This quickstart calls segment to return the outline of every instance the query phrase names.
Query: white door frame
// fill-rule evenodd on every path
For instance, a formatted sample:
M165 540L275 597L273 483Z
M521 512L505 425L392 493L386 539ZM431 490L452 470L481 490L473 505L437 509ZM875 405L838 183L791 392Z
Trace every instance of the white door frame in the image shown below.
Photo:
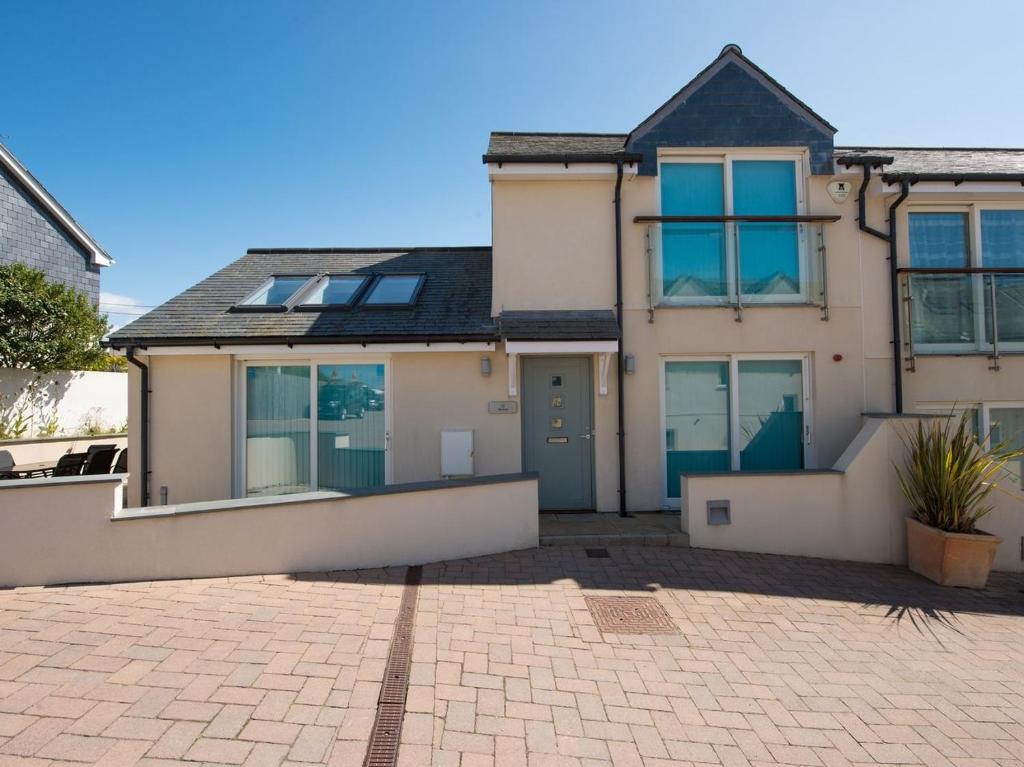
M310 437L310 491L318 491L318 442L317 367L321 365L350 365L371 364L384 366L385 484L391 484L393 475L393 453L391 447L393 430L391 397L393 392L391 355L324 355L311 357L270 359L260 358L235 358L235 396L234 443L232 491L235 498L245 498L247 493L246 458L246 391L247 371L249 367L304 366L310 367L310 416L309 421Z
M666 495L668 475L665 435L667 431L666 412L666 362L726 362L729 366L729 439L731 471L739 473L740 459L739 443L735 436L739 433L739 409L738 362L746 361L801 360L804 431L802 437L805 468L815 468L817 457L814 425L812 368L812 353L737 353L716 355L662 355L659 364L659 394L660 422L659 439L662 502L664 508L678 509L681 505L681 498L671 498Z

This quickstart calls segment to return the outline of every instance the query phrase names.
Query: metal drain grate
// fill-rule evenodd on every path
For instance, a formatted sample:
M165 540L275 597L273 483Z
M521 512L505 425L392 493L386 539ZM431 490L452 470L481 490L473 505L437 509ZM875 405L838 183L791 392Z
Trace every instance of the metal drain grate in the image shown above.
M407 568L403 592L387 660L377 711L363 767L396 767L400 740L410 676L414 627L418 590L422 577L422 567L417 566Z
M628 634L660 634L679 633L677 627L658 600L653 597L596 597L586 596L585 601L598 629L603 633Z
M610 552L605 548L587 548L585 550L587 558L610 558Z

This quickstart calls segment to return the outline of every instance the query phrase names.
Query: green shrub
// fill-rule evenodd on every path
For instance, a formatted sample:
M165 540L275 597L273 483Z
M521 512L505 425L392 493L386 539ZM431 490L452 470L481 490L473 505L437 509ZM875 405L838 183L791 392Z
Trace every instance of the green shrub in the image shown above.
M987 437L980 444L972 429L970 415L965 413L958 421L955 417L931 419L927 426L920 420L915 431L901 436L908 453L904 466L895 465L901 490L912 507L914 518L922 523L947 532L976 533L976 523L992 509L986 501L1007 463L1023 455L1024 451L1011 448L1009 440L986 447Z

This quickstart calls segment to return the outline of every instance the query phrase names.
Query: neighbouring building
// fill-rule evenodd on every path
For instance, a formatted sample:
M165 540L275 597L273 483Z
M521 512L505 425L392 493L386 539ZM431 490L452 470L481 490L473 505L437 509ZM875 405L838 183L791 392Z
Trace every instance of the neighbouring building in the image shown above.
M973 410L979 432L1024 433L1024 150L836 147L835 128L730 45L700 74L627 134L493 133L484 159L491 184L492 245L473 248L258 248L111 336L133 361L130 387L131 503L154 503L163 489L171 503L520 471L539 471L542 509L655 510L679 506L680 475L716 472L801 472L832 466L861 428L864 414Z
M50 280L64 284L85 294L96 305L99 301L101 269L112 264L113 260L6 147L0 144L0 264L19 262L43 271Z

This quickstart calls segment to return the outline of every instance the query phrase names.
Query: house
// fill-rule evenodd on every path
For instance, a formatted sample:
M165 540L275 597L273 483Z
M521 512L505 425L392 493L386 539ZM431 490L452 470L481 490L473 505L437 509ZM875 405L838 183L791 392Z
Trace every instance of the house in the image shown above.
M113 264L113 260L5 146L0 143L0 264L19 262L40 270L52 281L62 283L88 296L94 305L99 302L100 270Z
M979 429L1024 432L1024 150L836 147L833 127L730 44L708 67L626 134L493 133L484 159L492 187L492 246L475 248L258 248L111 336L131 358L131 503L183 502L519 471L539 471L542 508L629 511L678 507L681 473L809 470L832 465L859 431L863 414L975 410Z

